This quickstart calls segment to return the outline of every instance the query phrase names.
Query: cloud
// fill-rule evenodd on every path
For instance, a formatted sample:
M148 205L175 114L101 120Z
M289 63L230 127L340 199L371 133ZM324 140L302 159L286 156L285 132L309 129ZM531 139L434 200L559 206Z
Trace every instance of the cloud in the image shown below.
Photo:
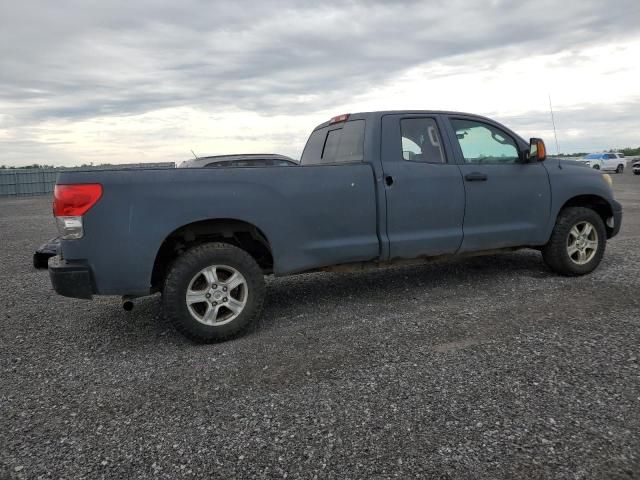
M623 148L640 144L640 137L636 129L630 127L638 123L638 113L640 109L640 95L623 103L611 104L586 104L556 111L554 116L558 134L560 151L569 152L599 151L614 148ZM551 151L555 152L556 148L549 111L529 111L510 116L497 116L499 120L525 137L534 136L543 136ZM611 134L611 130L617 130L614 138Z
M178 2L142 0L105 2L76 0L57 2L38 1L4 2L0 7L0 112L5 115L0 128L12 129L12 136L42 131L45 125L51 128L71 128L74 123L99 119L114 119L176 109L194 109L216 116L240 111L255 112L264 117L286 116L311 118L338 106L351 104L363 95L394 84L398 78L426 64L437 77L435 66L440 65L444 76L452 73L451 68L489 74L506 63L527 57L565 53L561 65L579 67L585 60L578 53L603 41L623 43L637 35L636 19L640 16L638 0L618 0L615 6L595 0L566 0L559 9L555 0L429 1L292 1L214 2L191 0Z

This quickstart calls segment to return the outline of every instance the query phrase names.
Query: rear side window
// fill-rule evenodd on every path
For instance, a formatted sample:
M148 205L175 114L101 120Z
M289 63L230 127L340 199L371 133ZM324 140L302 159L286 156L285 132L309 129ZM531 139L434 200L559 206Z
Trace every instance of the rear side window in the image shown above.
M314 131L311 135L303 152L301 160L301 165L311 165L345 163L359 162L363 161L365 120L357 120L348 122L337 128L333 125Z
M428 163L445 163L445 159L436 122L433 118L415 118L401 120L402 151L404 160Z

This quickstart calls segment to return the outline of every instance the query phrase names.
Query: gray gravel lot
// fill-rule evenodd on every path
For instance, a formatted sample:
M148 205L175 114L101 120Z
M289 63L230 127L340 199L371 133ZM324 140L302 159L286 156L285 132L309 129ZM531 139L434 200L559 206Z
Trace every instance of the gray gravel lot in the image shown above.
M48 198L0 199L1 264L0 273L0 478L417 478L640 478L640 176L613 175L618 198L625 206L623 231L610 243L602 265L593 275L575 279L556 277L545 268L538 253L529 251L463 260L452 263L347 274L311 274L269 281L267 306L259 330L240 339L218 345L196 346L175 332L161 316L158 296L140 300L133 312L123 312L118 298L102 297L90 302L55 296L45 273L30 267L34 247L56 234Z

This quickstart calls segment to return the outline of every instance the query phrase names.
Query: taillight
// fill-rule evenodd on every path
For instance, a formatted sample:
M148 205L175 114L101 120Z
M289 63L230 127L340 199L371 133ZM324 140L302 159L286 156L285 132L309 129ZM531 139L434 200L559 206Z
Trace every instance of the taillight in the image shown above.
M102 186L99 184L75 184L73 185L56 185L54 191L53 211L61 238L66 239L78 239L83 237L83 221L82 216L96 204L102 195Z
M99 200L102 194L102 186L99 184L74 184L72 185L55 185L54 192L53 212L55 217L62 216L82 216Z

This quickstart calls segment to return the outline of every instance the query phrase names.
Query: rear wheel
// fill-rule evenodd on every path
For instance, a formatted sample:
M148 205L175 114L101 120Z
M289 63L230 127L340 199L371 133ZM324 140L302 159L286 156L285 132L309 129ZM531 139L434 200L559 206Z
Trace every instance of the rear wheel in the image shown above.
M590 273L598 266L603 256L606 244L606 231L603 221L597 212L588 208L580 207L569 207L560 212L550 239L542 250L544 262L559 274L572 276Z
M254 259L245 251L232 245L221 243L210 243L190 249L178 258L172 266L166 279L163 292L163 305L165 314L177 330L193 340L201 342L221 341L235 337L247 331L257 320L262 309L265 293L265 285L262 271Z
M618 165L616 169L616 173L620 174L623 173L624 169L624 167L621 163L620 165Z

